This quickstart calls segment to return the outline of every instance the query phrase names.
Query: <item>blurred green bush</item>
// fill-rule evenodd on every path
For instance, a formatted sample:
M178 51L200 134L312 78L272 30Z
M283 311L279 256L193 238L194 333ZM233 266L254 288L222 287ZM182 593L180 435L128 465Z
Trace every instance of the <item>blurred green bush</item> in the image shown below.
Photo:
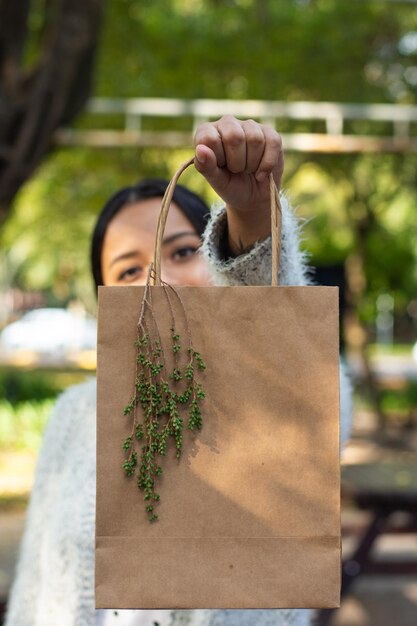
M23 451L37 453L40 446L44 429L57 395L67 387L84 379L86 374L79 372L66 372L49 370L25 371L13 369L0 369L0 452Z
M382 391L382 409L388 414L398 417L408 417L413 410L415 411L417 406L417 382L409 382L405 388L401 389L387 389Z
M24 451L36 453L39 449L41 443L43 431L52 407L54 403L54 399L50 398L49 399L25 401L14 404L4 399L0 400L0 451Z

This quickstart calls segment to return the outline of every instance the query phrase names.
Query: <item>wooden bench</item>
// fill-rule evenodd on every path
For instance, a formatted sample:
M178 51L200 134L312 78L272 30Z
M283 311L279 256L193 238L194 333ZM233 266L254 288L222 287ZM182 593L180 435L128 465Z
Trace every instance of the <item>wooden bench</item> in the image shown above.
M381 460L358 464L342 465L342 498L351 501L358 509L370 512L370 519L352 555L343 561L341 596L342 600L348 593L353 583L362 575L417 575L417 559L404 561L375 561L371 552L377 538L381 535L402 532L417 534L417 453L408 451L388 452ZM336 609L319 611L316 625L321 626L328 625ZM406 513L406 521L400 524L394 523L393 516L399 512Z

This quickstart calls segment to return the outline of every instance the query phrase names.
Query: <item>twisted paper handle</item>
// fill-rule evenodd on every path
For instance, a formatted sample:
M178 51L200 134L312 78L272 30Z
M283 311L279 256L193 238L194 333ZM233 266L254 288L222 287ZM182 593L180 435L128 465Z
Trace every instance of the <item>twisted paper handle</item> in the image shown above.
M162 242L164 232L169 209L177 182L184 170L194 163L194 156L188 160L176 171L167 188L162 201L158 222L156 234L155 247L152 277L153 284L157 286L161 286L161 264ZM270 184L271 223L272 251L271 286L278 286L278 275L281 247L282 219L282 211L278 191L271 173L269 178Z

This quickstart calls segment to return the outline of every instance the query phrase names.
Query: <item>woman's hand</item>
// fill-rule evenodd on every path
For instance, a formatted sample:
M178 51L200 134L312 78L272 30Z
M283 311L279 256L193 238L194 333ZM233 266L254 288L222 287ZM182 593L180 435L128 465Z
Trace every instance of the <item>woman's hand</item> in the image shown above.
M231 116L225 116L215 122L201 124L197 129L195 136L196 156L195 167L207 180L216 192L226 203L228 226L229 249L232 254L238 255L250 248L256 241L266 238L270 233L270 204L269 175L272 171L278 189L283 171L283 159L282 142L279 134L274 129L251 120L241 121Z

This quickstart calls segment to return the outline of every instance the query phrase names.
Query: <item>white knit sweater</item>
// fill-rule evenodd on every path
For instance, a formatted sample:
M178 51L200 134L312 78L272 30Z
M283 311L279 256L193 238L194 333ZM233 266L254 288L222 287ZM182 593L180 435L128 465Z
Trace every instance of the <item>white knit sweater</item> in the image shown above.
M14 584L12 588L5 626L94 626L99 623L113 623L108 612L94 611L94 538L95 516L96 426L96 389L95 378L86 382L68 389L59 397L47 426L37 468ZM211 269L215 285L255 285L270 284L271 252L271 237L257 243L251 251L236 258L225 261L219 255L219 240L225 226L225 209L219 206L213 213L205 233L202 252ZM295 610L207 610L166 612L164 622L174 626L308 626L311 622L312 610ZM282 195L283 215L283 231L280 284L299 285L308 284L305 260L299 248L299 225L286 200ZM341 442L347 438L350 428L350 386L342 371L341 378ZM129 623L146 624L143 618L144 612L138 612L138 621Z

